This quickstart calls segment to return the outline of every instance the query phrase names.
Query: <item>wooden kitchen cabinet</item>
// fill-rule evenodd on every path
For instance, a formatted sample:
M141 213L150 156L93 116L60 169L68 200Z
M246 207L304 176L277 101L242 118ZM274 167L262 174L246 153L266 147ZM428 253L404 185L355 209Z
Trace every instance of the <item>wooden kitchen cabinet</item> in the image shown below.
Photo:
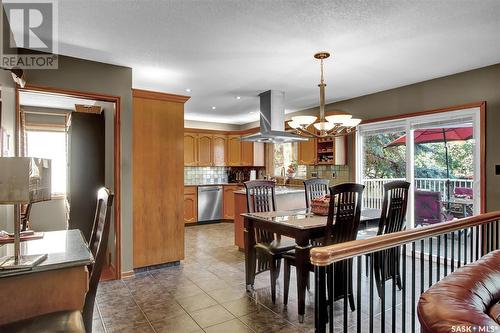
M216 166L226 166L227 164L227 136L225 135L213 135L212 143L213 151L213 165Z
M207 133L196 133L186 132L184 135L184 166L264 166L264 144L256 142L247 142L241 141L241 135L230 135Z
M306 141L298 142L298 147L297 151L298 155L298 164L305 165L315 165L317 160L317 144L316 139L309 139L309 141Z
M241 166L241 152L242 148L241 144L240 137L239 135L229 135L228 138L228 148L227 150L228 154L227 165L230 166Z
M239 185L227 185L223 186L223 218L227 220L234 220L235 216L234 197L234 191L236 191L242 189L243 187Z
M241 161L240 165L243 166L253 166L254 164L254 151L253 146L254 148L254 144L253 142L241 141Z
M194 223L198 222L197 221L197 186L185 186L184 189L184 224Z
M213 147L212 143L213 135L209 134L199 134L197 140L197 152L198 150L197 166L213 166Z
M254 142L253 145L253 166L265 167L265 144L261 142Z
M198 164L198 160L197 147L198 149L197 139L198 135L195 133L184 133L184 165L187 166L195 166Z

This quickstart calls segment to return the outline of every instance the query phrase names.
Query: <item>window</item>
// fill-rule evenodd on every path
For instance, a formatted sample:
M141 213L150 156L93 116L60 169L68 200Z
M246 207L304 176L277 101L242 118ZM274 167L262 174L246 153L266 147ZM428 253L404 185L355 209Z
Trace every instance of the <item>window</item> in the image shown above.
M408 216L411 223L415 226L444 222L479 214L481 189L480 176L480 128L479 107L436 114L417 116L390 121L360 125L357 134L357 181L365 185L363 204L365 208L382 209L384 183L396 180L406 180L412 184L409 196Z
M27 156L32 157L44 158L51 159L51 163L52 173L51 177L52 187L52 195L66 195L66 182L67 164L66 133L62 131L26 131L27 147Z
M288 169L292 164L296 170L296 162L294 159L294 155L295 146L291 143L283 143L281 144L274 144L273 158L274 162L274 176L286 176L288 173Z

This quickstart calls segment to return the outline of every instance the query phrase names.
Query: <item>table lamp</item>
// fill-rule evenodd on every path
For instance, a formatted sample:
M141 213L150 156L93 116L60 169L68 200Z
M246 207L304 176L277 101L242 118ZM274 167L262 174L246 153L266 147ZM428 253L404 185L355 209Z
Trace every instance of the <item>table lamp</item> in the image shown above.
M28 157L0 157L0 204L14 204L14 256L8 256L0 259L0 269L10 269L32 267L36 265L47 257L47 254L35 255L21 255L20 246L20 222L21 204L33 203L43 201L51 200L51 160L47 159Z

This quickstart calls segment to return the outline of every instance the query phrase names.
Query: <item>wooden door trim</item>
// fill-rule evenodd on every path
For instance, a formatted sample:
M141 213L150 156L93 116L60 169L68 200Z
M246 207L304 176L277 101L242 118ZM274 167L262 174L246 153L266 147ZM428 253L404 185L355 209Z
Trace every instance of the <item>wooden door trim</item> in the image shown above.
M23 88L16 86L16 106L15 129L16 133L15 140L15 151L19 153L20 115L20 108L19 93L22 91L32 91L71 97L76 97L114 103L114 156L113 160L114 168L114 220L115 242L115 258L114 265L115 273L114 279L122 279L121 258L121 168L121 97L112 95L75 90L28 84Z

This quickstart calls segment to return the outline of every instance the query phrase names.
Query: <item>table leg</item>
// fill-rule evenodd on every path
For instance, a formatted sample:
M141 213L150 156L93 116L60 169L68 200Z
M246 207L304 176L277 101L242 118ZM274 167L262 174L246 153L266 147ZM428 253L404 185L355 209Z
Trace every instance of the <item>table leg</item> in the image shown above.
M298 318L300 323L303 323L305 311L305 297L306 291L309 272L308 265L309 267L309 253L310 247L308 239L301 240L297 239L296 242L296 265L297 283L298 305Z
M256 261L255 252L255 234L252 219L244 218L244 232L245 254L245 261L246 283L246 287L247 291L252 291L254 283L255 275L255 259Z

